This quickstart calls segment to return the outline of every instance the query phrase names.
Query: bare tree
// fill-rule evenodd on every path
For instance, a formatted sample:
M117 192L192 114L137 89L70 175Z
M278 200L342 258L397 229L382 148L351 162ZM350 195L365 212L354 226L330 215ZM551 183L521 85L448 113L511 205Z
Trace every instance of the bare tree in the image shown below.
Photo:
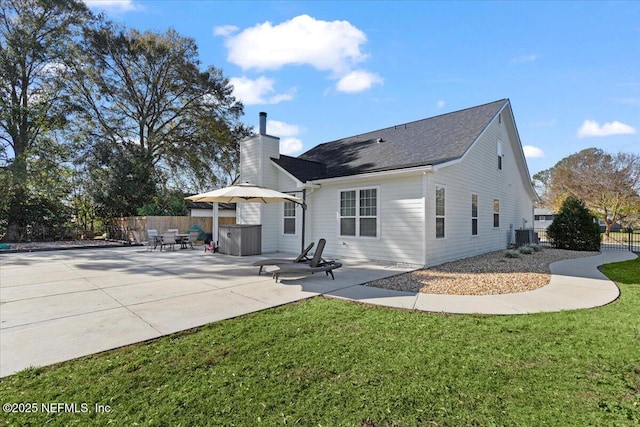
M626 153L610 154L596 148L589 148L564 158L548 171L542 171L533 177L548 187L548 192L543 198L551 209L556 210L569 195L584 201L587 207L605 222L606 231L607 235L615 223L632 218L640 212L640 156Z

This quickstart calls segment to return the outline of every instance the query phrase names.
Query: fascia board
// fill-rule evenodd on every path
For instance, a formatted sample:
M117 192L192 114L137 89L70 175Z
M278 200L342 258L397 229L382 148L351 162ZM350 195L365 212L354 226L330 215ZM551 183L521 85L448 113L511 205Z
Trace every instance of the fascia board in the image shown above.
M402 169L397 169L386 171L373 172L353 175L308 181L308 183L315 184L326 184L350 181L357 181L390 176L401 176L420 175L426 173L430 173L434 170L432 165L427 165L418 167Z

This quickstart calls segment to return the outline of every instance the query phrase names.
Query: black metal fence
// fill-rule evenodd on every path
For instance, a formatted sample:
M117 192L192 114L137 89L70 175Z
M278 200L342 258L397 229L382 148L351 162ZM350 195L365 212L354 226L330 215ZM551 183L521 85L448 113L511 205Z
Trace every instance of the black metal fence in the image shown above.
M610 232L608 236L606 233L601 233L601 250L626 250L636 252L640 252L640 230L635 231L630 229L614 232Z
M551 246L551 243L547 235L546 229L534 229L534 231L537 237L538 241L539 244L545 246Z
M620 231L610 232L608 236L606 233L601 233L601 239L600 250L624 250L636 252L640 252L640 230L625 229ZM541 245L551 246L551 243L547 235L546 229L535 229L534 231L536 234Z

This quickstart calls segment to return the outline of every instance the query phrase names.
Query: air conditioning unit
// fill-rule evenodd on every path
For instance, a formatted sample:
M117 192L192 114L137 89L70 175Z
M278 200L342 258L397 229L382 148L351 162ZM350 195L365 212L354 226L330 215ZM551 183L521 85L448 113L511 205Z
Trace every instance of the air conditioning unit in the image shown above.
M534 232L534 229L529 228L527 229L519 229L515 230L515 235L516 247L519 247L529 245L538 244L539 242L538 238L537 233Z

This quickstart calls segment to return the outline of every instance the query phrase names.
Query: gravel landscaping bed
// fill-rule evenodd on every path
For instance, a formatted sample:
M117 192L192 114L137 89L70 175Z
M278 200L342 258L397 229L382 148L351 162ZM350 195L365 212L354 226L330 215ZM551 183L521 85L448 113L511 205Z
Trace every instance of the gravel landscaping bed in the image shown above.
M403 291L439 294L468 295L486 295L525 292L539 288L548 284L550 277L549 264L562 260L596 255L600 252L573 251L548 248L531 254L521 254L519 258L506 258L504 250L493 252L395 276L367 283L367 286Z

